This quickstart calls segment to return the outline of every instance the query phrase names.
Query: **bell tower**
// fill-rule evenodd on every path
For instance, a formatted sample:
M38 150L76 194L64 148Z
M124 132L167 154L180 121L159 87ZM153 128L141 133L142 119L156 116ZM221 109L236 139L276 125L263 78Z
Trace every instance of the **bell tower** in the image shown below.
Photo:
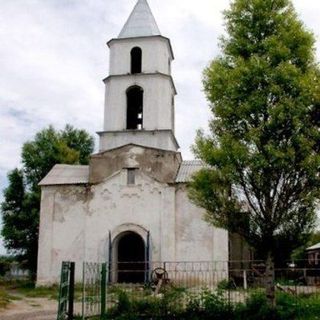
M160 32L154 17L146 0L138 0L138 1L118 37L110 40L108 44L110 50L109 75L104 81L106 87L104 119L104 132L99 132L100 140L100 151L106 151L129 144L133 144L171 151L177 151L179 147L174 134L175 119L174 102L176 91L171 74L171 64L174 58L170 40L162 36Z

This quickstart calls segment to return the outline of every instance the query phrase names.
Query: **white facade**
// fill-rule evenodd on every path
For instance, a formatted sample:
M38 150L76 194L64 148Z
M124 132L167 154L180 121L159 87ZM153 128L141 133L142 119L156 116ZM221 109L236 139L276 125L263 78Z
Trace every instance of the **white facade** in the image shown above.
M169 39L166 38L159 35L160 36L142 37L136 38L114 39L108 42L108 45L110 49L109 68L109 75L127 75L130 71L130 52L133 47L140 47L142 50L142 73L162 73L167 75L171 75L171 64L174 59Z
M199 161L182 161L174 134L174 97L176 93L171 74L171 64L173 57L170 41L161 36L146 0L139 0L134 10L118 38L110 41L110 76L105 80L106 88L104 132L100 132L100 153L92 155L89 166L78 166L56 165L41 182L42 191L38 264L38 285L58 282L62 260L75 261L78 266L84 261L99 262L109 261L114 266L126 255L126 248L120 248L121 241L129 234L134 234L141 240L145 249L144 259L161 262L170 261L228 261L228 232L209 226L203 219L204 211L191 203L187 195L186 184L193 173L203 167ZM132 73L131 49L140 47L142 54L140 71ZM140 88L133 99L127 94L130 88ZM127 127L132 125L129 112L133 113L133 124L140 124L134 129ZM81 280L81 269L77 267L77 280ZM141 91L143 91L143 104L141 100ZM113 281L120 280L115 277Z
M100 184L95 185L90 187L90 191L86 185L71 185L43 186L42 191L41 222L39 256L38 279L38 285L58 282L61 261L70 260L75 261L77 266L81 266L83 261L98 262L109 261L109 231L111 235L111 240L114 245L117 237L124 232L131 231L138 233L146 242L147 232L150 232L150 261L228 261L228 239L227 232L210 226L202 219L204 211L194 206L188 199L184 184L169 185L165 183L160 183L142 171L138 171L135 185L127 185L127 173L125 169L117 172ZM77 281L81 280L81 268L77 268Z
M150 130L137 133L136 131L128 132L129 131L122 132L124 131L105 132L99 133L100 137L100 151L106 150L110 150L132 143L134 137L134 143L138 145L143 145L147 147L164 149L165 150L176 151L179 147L179 146L173 133L169 130Z
M106 85L105 108L105 120L104 129L106 132L111 131L126 131L126 116L127 100L126 93L129 87L138 86L143 88L143 130L160 130L162 129L173 130L174 120L174 102L175 91L172 79L166 75L158 73L142 74L111 76L105 80Z

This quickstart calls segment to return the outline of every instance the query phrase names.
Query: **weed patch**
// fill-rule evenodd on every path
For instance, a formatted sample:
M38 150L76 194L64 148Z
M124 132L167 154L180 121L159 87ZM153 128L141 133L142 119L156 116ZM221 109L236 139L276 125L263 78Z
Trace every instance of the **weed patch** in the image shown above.
M13 295L10 295L9 293L2 289L0 289L0 309L3 309L7 307L11 302L15 300L19 300L20 298Z

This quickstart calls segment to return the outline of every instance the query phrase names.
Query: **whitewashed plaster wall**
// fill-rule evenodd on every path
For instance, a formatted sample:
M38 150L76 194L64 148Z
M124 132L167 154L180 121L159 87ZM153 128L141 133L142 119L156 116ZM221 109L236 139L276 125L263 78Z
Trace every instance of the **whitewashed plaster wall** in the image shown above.
M167 241L167 235L160 231L167 228L166 215L174 215L174 188L165 184L161 184L150 178L139 170L137 174L135 185L127 185L127 174L125 169L108 178L104 183L92 187L92 191L94 195L90 203L86 223L86 259L90 261L105 261L108 257L108 233L111 232L113 241L117 236L117 231L121 225L137 225L146 230L150 231L152 250L151 259L156 261L173 258L171 250L161 250ZM94 232L87 232L90 230L94 230Z
M76 262L76 280L81 281L81 267L83 261L103 262L108 260L108 236L110 230L113 242L121 231L150 231L151 241L151 254L150 259L154 261L197 261L228 260L228 237L225 231L214 229L202 220L203 211L191 204L187 197L184 187L179 187L176 191L176 186L160 183L152 179L141 171L137 172L136 185L127 185L127 170L121 170L98 185L94 185L89 188L74 185L68 186L43 187L40 226L40 235L38 265L38 285L53 283L59 280L61 261L66 260Z
M39 243L38 260L37 283L39 285L54 283L59 281L60 271L62 261L75 261L77 266L76 271L78 280L81 276L81 270L79 267L84 260L85 254L85 230L84 226L88 202L88 193L85 187L72 185L74 186L54 186L42 187L42 196L40 218Z
M217 261L224 262L228 261L228 235L227 231L221 229L215 228L204 221L204 210L192 204L188 198L186 187L183 183L177 188L176 197L176 207L175 211L176 219L175 231L176 237L176 261ZM222 264L216 267L223 268L225 264Z
M136 74L138 75L119 76L111 77L106 80L104 127L104 131L117 131L126 130L127 100L126 92L129 87L134 86L140 86L143 90L143 129L147 130L166 129L173 130L173 109L174 107L172 103L175 93L171 77L159 74Z
M102 153L102 151L109 150L130 144L134 144L141 145L147 147L155 148L164 150L177 151L179 147L174 136L172 132L168 130L164 131L159 130L155 131L144 131L130 130L132 131L127 131L107 132L99 133L100 137L100 142L99 149Z
M61 264L63 260L71 260L76 262L76 277L78 281L82 278L80 267L83 261L101 262L108 260L108 235L110 230L114 239L117 235L115 231L122 225L138 225L146 230L150 231L152 248L151 259L157 261L174 259L174 246L171 242L175 230L171 220L174 215L175 204L174 199L175 189L165 184L161 184L153 180L141 172L137 174L136 185L128 186L126 170L122 170L98 185L92 186L90 192L83 187L70 186L44 187L41 214L38 268L38 285L58 282Z
M129 74L131 71L131 50L135 47L140 47L142 50L142 73L154 73L158 72L166 74L171 74L171 69L170 65L173 58L172 55L169 40L163 37L155 36L155 37L116 39L110 41L109 44L110 49L109 72L110 75L120 75Z

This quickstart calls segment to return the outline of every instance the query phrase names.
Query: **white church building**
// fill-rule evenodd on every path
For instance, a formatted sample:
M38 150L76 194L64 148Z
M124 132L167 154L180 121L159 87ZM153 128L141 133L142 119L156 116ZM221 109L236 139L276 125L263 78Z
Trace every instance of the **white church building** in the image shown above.
M98 133L100 138L100 146L99 153L91 155L89 166L67 165L56 165L40 183L42 190L38 263L38 286L59 281L61 261L73 261L80 266L83 261L100 262L109 262L112 266L119 262L146 261L227 261L229 257L229 239L227 231L213 227L203 220L204 211L190 202L187 195L187 183L193 173L201 168L201 161L183 161L175 135L175 99L176 91L171 72L171 65L174 58L170 40L161 34L146 0L139 0L118 37L109 41L110 56L109 75L104 81L106 89L103 131ZM77 281L81 279L81 268L76 268ZM115 281L128 281L119 277Z

